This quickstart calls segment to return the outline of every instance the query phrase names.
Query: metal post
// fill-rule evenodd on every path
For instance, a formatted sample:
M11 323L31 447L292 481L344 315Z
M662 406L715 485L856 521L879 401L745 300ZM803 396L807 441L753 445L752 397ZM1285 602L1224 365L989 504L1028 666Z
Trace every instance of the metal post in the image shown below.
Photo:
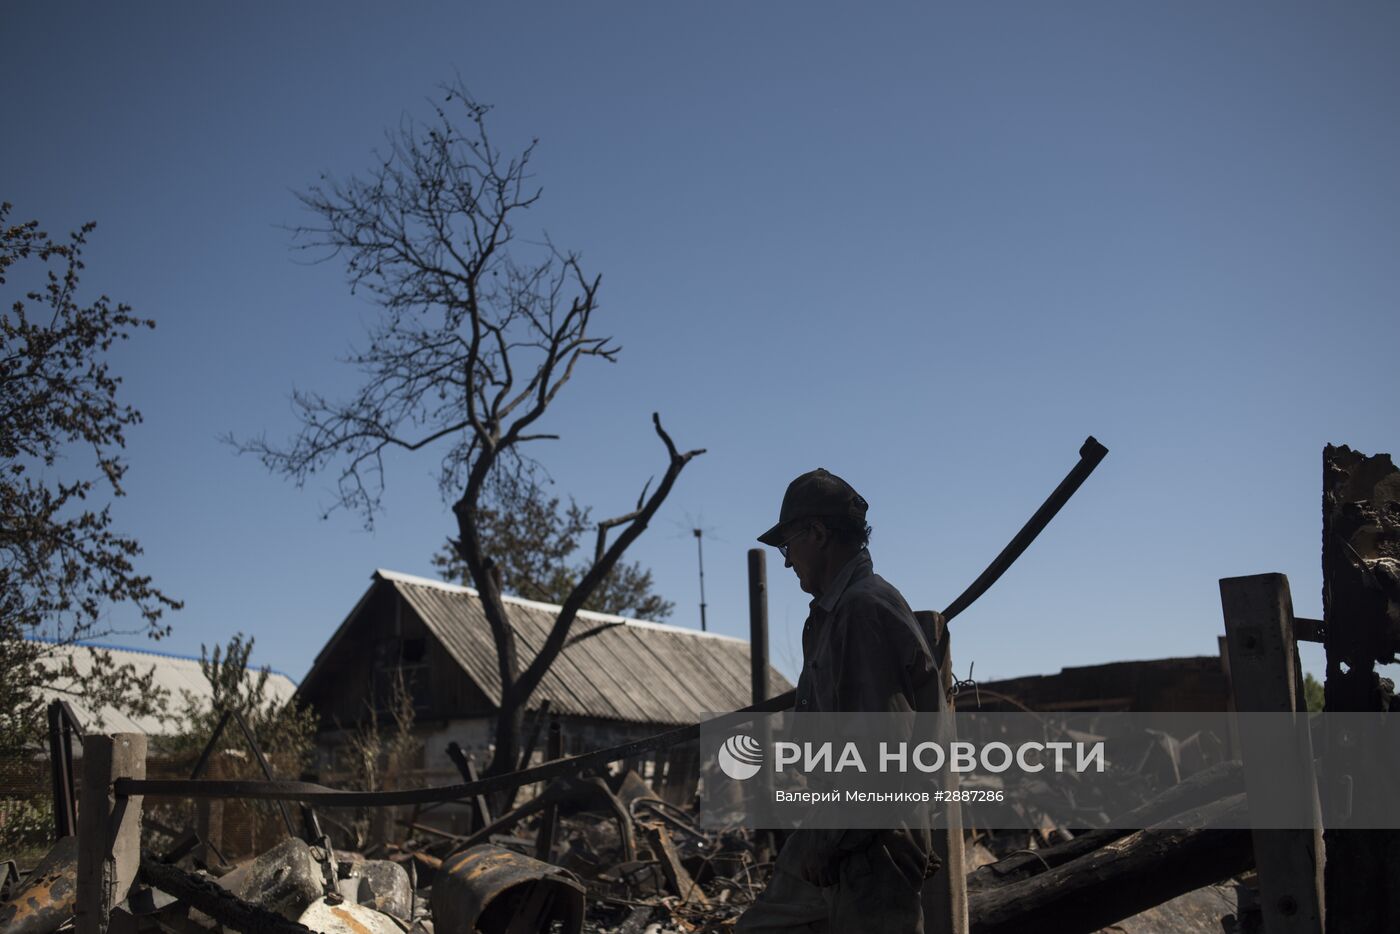
M72 748L72 726L65 717L64 702L56 699L48 705L49 746L56 839L74 835L77 831L76 808Z
M699 569L700 602L699 606L702 631L707 631L706 610L704 587L703 554L703 529L695 528L693 533L697 541L697 546Z
M1307 830L1252 830L1264 925L1271 934L1286 932L1322 933L1324 920L1322 828L1314 777L1311 747L1305 720L1297 731L1300 747L1294 762L1291 754L1281 757L1276 746L1247 729L1238 730L1249 798L1301 796L1298 806L1312 809L1313 827ZM1297 657L1292 628L1292 601L1287 579L1283 574L1266 574L1220 580L1234 706L1239 713L1262 712L1306 718L1306 711L1297 714L1298 699L1295 695Z
M140 831L142 800L141 796L117 797L112 784L119 778L145 779L147 738L144 734L125 733L109 735L86 735L83 741L84 778L79 816L79 855L75 913L77 934L105 934L111 921L113 907L124 900L138 870L140 859Z
M766 575L766 558L763 549L754 548L748 551L748 565L752 704L761 704L769 698L768 672L769 666L768 625L768 609Z

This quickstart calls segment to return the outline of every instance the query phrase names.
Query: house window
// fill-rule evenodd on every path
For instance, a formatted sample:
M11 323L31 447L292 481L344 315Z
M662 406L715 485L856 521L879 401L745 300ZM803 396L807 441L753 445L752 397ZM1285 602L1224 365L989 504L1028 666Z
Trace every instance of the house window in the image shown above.
M374 710L383 715L392 711L394 705L393 701L397 678L401 677L411 699L415 713L421 716L432 709L431 681L428 666L420 654L420 661L378 668L373 674Z

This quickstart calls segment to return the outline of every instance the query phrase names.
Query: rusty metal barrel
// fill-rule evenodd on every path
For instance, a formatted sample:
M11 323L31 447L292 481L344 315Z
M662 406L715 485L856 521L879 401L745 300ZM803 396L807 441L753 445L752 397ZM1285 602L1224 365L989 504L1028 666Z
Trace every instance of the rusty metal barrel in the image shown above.
M18 885L8 902L0 904L0 930L7 934L50 934L72 917L75 903L78 849L76 837L68 836L59 840L23 883Z
M585 889L570 873L558 867L495 845L481 844L457 853L445 860L435 876L431 900L435 930L440 934L502 934L508 930L549 930L557 921L563 934L578 934L583 926Z

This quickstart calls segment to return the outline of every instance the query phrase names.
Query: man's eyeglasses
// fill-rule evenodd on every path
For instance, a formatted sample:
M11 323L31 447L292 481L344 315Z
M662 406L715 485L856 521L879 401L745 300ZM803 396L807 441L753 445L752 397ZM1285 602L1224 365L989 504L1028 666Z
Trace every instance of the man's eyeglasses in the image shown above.
M807 525L802 528L791 536L786 540L777 546L777 549L786 562L788 560L789 546L791 542L810 530L811 526Z

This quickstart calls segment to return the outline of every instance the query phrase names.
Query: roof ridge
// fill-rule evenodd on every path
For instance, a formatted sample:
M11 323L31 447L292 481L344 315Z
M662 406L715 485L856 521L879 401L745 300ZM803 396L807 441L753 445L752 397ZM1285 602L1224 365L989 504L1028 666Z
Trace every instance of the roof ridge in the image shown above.
M620 623L630 627L655 629L691 637L716 639L748 644L747 640L734 636L705 631L699 631L676 625L627 617L590 610L580 609L575 618L600 622ZM471 587L380 568L374 572L376 576L388 581L428 587L479 598L479 591ZM531 600L513 595L501 594L504 602L529 608L557 612L561 609L560 605Z
M198 657L154 649L132 647L86 640L72 641L65 641L39 636L26 637L27 641L40 642L52 645L59 648L72 647L92 648L108 651L117 651L199 663L202 659ZM269 673L283 677L296 686L298 682L283 671L266 666L254 666L250 666L250 673L260 672L263 667L267 667Z

